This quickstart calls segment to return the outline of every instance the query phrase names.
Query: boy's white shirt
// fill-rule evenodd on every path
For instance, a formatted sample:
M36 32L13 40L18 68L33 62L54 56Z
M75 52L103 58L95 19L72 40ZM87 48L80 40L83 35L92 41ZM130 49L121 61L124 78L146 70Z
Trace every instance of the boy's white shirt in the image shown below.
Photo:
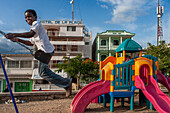
M31 27L31 31L32 29L36 34L30 39L31 43L36 45L39 51L40 50L41 50L45 52L46 53L50 53L54 51L55 47L50 43L49 38L47 35L47 34L44 27L43 26L40 22L36 21L34 21Z

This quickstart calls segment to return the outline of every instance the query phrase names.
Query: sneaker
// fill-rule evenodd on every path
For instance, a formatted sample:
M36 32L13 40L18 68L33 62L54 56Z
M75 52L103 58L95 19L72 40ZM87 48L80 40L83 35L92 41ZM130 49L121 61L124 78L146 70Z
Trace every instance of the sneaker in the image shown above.
M72 93L72 77L70 80L70 84L66 89L66 97L69 97Z

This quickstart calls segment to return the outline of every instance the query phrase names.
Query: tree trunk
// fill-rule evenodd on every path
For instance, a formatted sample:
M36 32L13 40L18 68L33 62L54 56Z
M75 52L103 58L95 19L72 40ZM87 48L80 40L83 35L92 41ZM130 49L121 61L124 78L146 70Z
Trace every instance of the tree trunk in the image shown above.
M79 90L79 76L77 79L77 90Z

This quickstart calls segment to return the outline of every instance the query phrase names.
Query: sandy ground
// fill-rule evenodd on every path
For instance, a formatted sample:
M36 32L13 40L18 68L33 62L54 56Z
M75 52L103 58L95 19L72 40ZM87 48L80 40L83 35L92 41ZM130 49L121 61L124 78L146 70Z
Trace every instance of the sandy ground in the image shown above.
M74 97L73 96L68 98L63 99L59 99L42 101L34 101L17 104L17 106L19 113L71 113L70 106L71 103ZM120 113L124 112L129 113L137 113L135 112L142 113L157 113L156 111L148 109L149 108L139 106L138 97L139 96L135 96L134 109L133 111L130 111L130 105L125 98L125 106L123 107L119 106L122 104L119 102L117 104L116 102L114 107L115 111L114 113ZM111 113L110 111L110 107L109 103L107 103L107 107L103 107L103 104L94 103L90 103L86 109L85 113ZM7 104L3 103L1 104L0 105L0 113L15 113L15 110L13 104Z

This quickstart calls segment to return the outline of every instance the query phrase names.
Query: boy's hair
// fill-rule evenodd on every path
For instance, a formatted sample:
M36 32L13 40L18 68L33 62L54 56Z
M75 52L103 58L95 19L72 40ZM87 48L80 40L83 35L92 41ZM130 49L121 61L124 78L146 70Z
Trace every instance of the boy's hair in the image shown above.
M37 14L35 10L31 9L27 9L29 10L26 10L24 14L27 12L28 12L32 13L37 19Z

